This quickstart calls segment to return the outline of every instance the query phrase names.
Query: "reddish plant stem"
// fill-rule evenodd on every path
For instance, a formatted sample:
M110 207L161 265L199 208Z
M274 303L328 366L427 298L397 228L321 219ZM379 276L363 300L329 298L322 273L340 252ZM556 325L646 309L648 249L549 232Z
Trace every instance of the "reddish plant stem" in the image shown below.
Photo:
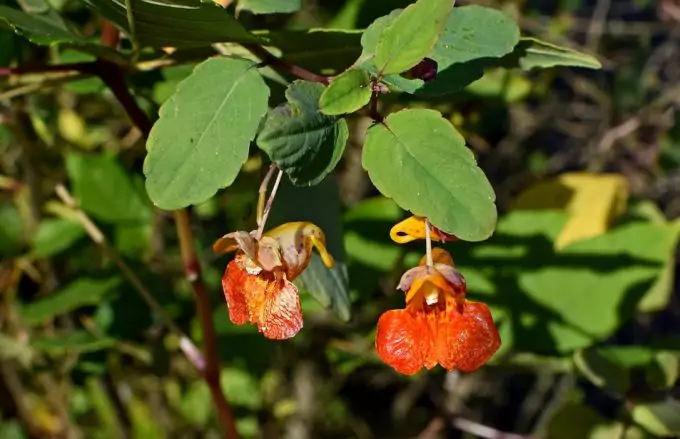
M116 48L118 45L120 34L119 30L109 21L104 21L102 25L102 32L100 38L101 43L109 47Z
M210 390L213 402L217 409L220 421L225 429L226 437L230 439L238 439L239 435L235 426L235 420L231 409L221 389L219 363L217 343L209 297L201 275L200 265L194 247L188 214L186 209L174 211L174 215L186 279L192 284L197 311L203 334L203 339L205 362L205 368L201 371Z
M185 208L174 212L181 254L186 278L192 285L197 312L203 335L204 354L203 363L195 362L209 388L213 402L217 410L219 420L225 431L225 438L230 439L239 439L234 417L230 406L221 388L218 352L211 307L208 293L202 278L200 264L196 255L188 214ZM146 139L151 131L152 123L148 116L139 106L129 90L125 81L123 70L118 66L105 60L97 59L96 73L107 85L121 104L131 120L143 134ZM102 35L102 41L113 47L117 46L119 34L116 30L116 38L112 38L111 23L105 22Z
M68 72L75 71L83 73L95 74L95 62L81 62L79 63L70 63L50 65L21 66L13 67L0 67L0 77L3 77L15 75L37 73L35 74L53 72Z
M242 45L266 64L274 66L274 67L289 73L298 78L308 81L321 83L327 85L330 83L331 78L327 76L317 74L305 69L282 58L276 57L261 45L252 43L245 43Z

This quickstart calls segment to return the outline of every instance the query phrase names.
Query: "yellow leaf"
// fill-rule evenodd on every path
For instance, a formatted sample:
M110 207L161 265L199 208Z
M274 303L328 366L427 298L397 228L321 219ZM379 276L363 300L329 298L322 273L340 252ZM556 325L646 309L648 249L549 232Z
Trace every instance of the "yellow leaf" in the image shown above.
M629 192L627 180L618 174L570 173L560 175L555 179L540 182L532 186L520 194L515 203L515 209L531 210L559 209L568 211L569 218L557 239L554 246L558 249L562 248L574 242L598 236L606 233L613 221L625 211Z

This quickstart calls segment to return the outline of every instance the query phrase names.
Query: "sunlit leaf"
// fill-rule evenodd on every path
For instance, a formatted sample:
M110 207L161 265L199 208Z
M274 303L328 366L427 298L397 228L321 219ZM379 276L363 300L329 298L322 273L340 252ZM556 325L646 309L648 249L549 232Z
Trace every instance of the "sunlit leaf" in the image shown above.
M375 51L373 62L378 72L385 75L401 73L411 68L424 58L438 40L446 19L453 6L453 0L418 0L402 11L381 33Z
M653 434L664 437L680 435L680 416L677 415L680 413L680 401L670 398L664 400L634 405L632 412L632 417L635 422Z
M334 78L332 83L323 91L319 101L320 111L327 115L337 115L355 112L368 104L372 94L369 77L366 71L358 69L351 69Z
M449 14L440 37L431 51L424 55L438 63L438 74L434 79L426 83L419 79L407 79L397 75L389 75L384 78L385 83L392 89L429 96L440 95L454 92L482 77L484 69L500 63L501 58L511 52L519 40L519 30L517 24L508 16L501 11L476 5L470 5L454 8ZM376 20L365 32L361 40L363 50L361 59L370 57L374 53L382 31L397 19L402 11L396 10L389 15ZM377 73L370 62L364 62L361 66L372 72Z
M489 237L493 232L496 222L495 194L485 175L477 165L472 151L465 146L465 141L455 128L435 110L403 110L388 116L383 123L372 126L367 133L363 154L363 164L375 186L386 196L392 198L402 208L410 211L415 215L429 217L435 226L466 241L480 241Z
M161 209L172 210L203 202L215 194L219 189L230 185L235 179L242 165L246 161L250 144L267 109L269 90L251 61L227 58L211 58L197 66L193 73L179 85L175 94L161 107L159 119L154 126L147 142L148 153L144 163L147 190L152 201Z
M324 89L323 85L304 81L296 81L287 88L286 95L288 102L269 111L257 140L258 145L280 169L284 170L295 185L313 185L318 183L335 168L343 154L349 133L346 120L322 114L319 109L319 99Z
M511 54L504 58L503 63L506 67L513 67L518 66L525 70L530 70L538 68L547 68L560 66L577 67L593 69L599 69L603 66L594 56L565 47L558 46L532 37L522 37L519 43Z
M568 173L551 180L540 182L530 187L520 194L515 203L515 209L539 210L544 209L563 209L569 213L569 220L560 234L555 244L557 248L562 248L574 242L604 234L615 219L624 211L628 197L628 182L622 175L612 174Z

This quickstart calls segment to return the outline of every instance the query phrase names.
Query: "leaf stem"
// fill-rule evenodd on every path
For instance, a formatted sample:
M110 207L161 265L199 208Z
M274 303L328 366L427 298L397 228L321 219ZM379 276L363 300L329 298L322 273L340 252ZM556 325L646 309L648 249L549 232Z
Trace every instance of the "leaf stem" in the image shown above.
M137 36L136 27L132 5L132 0L125 0L125 5L126 13L128 24L130 31L130 37L132 42L133 50L133 62L136 63L139 58L140 50L139 44Z
M274 200L283 175L283 171L279 170L271 193L268 199L264 209L263 215L258 227L256 235L256 239L258 239L262 236L267 219L271 210L272 205Z
M287 72L296 77L303 80L320 83L327 85L330 83L330 77L314 73L304 68L282 58L276 57L261 45L253 43L244 43L242 45L266 64L270 65L280 70Z
M428 218L426 216L425 221L425 230L426 252L426 262L428 267L433 267L434 263L433 262L432 248L431 233L431 228L430 223Z
M259 188L258 193L257 218L257 222L258 228L262 221L265 204L266 193L268 188L269 182L275 170L277 169L275 164L272 163Z

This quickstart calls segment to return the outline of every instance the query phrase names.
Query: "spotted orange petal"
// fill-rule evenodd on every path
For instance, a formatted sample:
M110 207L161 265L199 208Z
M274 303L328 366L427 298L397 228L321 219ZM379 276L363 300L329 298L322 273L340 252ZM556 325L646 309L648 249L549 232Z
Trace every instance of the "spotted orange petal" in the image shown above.
M402 374L409 375L415 374L423 367L427 357L429 348L427 324L424 319L415 318L406 310L390 310L382 314L378 322L375 345L378 356L386 363Z
M449 328L450 334L447 338L448 348L451 353L451 357L455 362L456 368L464 372L472 372L484 365L500 347L501 340L489 309L485 304L466 300L461 310L457 307L452 307Z
M289 281L284 278L280 280L274 280L268 283L265 292L265 302L263 307L260 311L260 318L258 324L258 328L266 338L281 340L291 338L297 334L303 326L302 312L297 287Z
M245 285L249 276L242 265L242 260L243 256L239 255L228 264L222 279L222 285L225 298L227 303L230 319L234 324L241 325L245 323L248 319L248 308L244 291Z

